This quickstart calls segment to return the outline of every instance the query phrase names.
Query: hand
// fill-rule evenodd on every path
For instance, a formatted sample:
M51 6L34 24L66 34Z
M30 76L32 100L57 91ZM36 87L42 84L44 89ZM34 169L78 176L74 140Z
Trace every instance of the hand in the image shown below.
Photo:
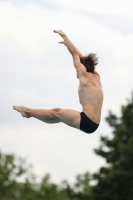
M57 33L62 37L66 35L62 30L54 30L53 32Z

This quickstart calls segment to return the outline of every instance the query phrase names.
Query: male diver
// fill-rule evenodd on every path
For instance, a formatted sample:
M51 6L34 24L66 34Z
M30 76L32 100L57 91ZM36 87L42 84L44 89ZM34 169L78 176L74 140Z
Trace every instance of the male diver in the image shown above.
M99 74L98 73L95 69L95 67L98 63L98 59L95 54L92 53L88 55L84 56L81 53L69 39L65 33L61 30L54 30L53 33L58 33L63 39L63 41L58 43L65 45L72 56L74 67L76 68L77 76L78 80L79 78L79 86L78 90L79 96L79 101L82 106L82 112L77 111L70 109L54 108L49 110L47 109L35 109L27 107L21 106L13 106L13 109L16 110L21 113L22 116L28 118L33 117L42 121L46 123L57 123L62 122L70 126L80 130L87 133L92 133L96 131L99 126L101 117L101 113L103 101L103 92Z

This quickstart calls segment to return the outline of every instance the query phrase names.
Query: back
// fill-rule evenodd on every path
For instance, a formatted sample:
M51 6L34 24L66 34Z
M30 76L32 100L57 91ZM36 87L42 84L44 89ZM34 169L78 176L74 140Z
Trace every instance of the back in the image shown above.
M100 79L100 75L95 71L94 75L93 73L86 72L86 76L82 77L79 76L79 89L78 87L79 99L81 106L82 104L83 111L90 119L96 123L100 123L101 116L101 112L103 101L103 92L101 83Z

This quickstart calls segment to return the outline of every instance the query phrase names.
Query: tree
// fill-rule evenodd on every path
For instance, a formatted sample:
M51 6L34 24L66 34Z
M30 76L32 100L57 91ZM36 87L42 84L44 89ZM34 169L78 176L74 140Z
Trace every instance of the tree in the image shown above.
M101 144L99 148L95 150L96 154L105 158L108 165L107 167L101 167L99 171L99 172L94 174L94 180L98 181L97 182L97 185L93 187L91 198L93 200L132 200L133 198L133 166L132 168L133 160L133 93L132 93L131 97L132 98L127 100L127 104L126 105L121 107L121 115L122 116L118 117L110 111L106 119L107 122L113 130L113 137L111 140L110 138L101 136L100 140Z
M91 189L90 182L92 178L90 174L87 172L86 173L79 175L77 175L75 184L74 185L75 187L74 188L75 196L80 200L88 200L88 196L89 197L91 193Z
M47 173L42 179L40 183L38 185L38 190L37 190L38 192L37 199L42 200L70 200L68 196L67 197L66 193L62 192L61 186L59 186L51 182L50 177L49 173L48 175Z
M30 173L31 167L31 166L26 164L26 160L21 158L16 158L14 155L10 154L3 154L1 151L0 154L0 199L2 200L6 200L6 199L10 200L15 199L22 199L21 197L25 194L32 192L33 195L33 191L31 183L34 179L34 177L32 173ZM23 183L19 181L20 178L23 179ZM27 191L25 191L24 193L25 187ZM29 198L28 198L29 200L31 199Z
M31 165L27 164L25 159L19 158L14 155L10 154L4 154L0 151L0 200L34 200L38 199L41 200L70 200L70 199L66 193L61 191L62 190L61 186L58 186L50 181L50 175L48 174L45 175L40 182L36 182L36 176L32 173L32 169Z

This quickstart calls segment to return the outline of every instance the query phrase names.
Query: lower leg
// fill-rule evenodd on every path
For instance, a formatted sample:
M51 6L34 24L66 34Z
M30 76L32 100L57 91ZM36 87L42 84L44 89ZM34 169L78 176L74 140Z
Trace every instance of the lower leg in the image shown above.
M26 107L20 106L15 106L13 107L15 111L16 110L21 113L22 116L28 118L33 117L47 123L57 123L61 121L56 117L53 114L52 110L40 109L34 109Z
M33 109L21 106L14 106L13 108L19 112L20 112L23 117L25 117L30 118L28 117L33 117L47 123L57 123L62 122L70 126L75 128L80 129L80 114L79 112L74 110L66 109L55 108L50 110L42 109Z

